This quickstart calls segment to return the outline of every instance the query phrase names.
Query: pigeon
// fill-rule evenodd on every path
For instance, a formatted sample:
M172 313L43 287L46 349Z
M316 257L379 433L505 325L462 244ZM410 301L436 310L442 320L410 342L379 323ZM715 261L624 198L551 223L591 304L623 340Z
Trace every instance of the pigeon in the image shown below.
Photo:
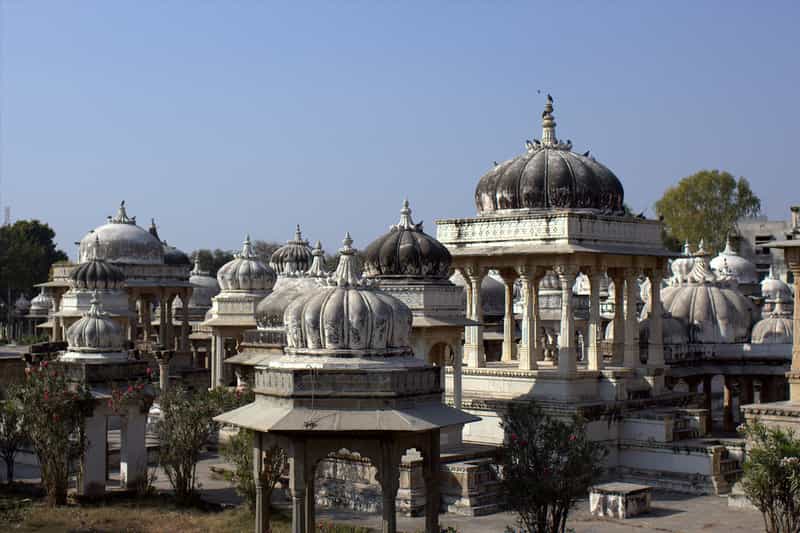
M588 150L582 154L583 156L584 157L588 157L590 153L590 150Z

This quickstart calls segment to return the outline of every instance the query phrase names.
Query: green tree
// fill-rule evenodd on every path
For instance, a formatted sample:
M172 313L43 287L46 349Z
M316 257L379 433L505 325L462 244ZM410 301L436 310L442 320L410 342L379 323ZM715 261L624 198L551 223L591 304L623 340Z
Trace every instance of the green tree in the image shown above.
M25 440L25 435L22 410L16 398L18 395L16 386L15 385L8 388L6 392L8 398L0 403L0 459L2 459L6 467L6 482L9 484L13 483L15 458Z
M761 202L751 189L748 180L743 177L735 178L728 172L716 170L703 170L680 180L678 184L669 188L655 206L656 213L662 218L666 228L665 244L674 248L675 244L688 241L696 246L702 238L707 251L717 251L723 248L728 235L735 233L737 220L746 216L754 216L760 213Z
M507 442L502 449L501 466L502 475L501 486L509 506L517 513L519 522L525 533L564 533L567 516L577 501L585 496L590 486L602 472L601 463L607 452L601 444L591 441L587 436L584 422L579 418L568 421L545 415L538 406L531 402L512 404L502 420Z
M796 438L792 431L779 428L769 428L757 422L740 427L740 431L747 437L749 446L743 468L742 487L747 498L762 513L766 531L770 533L795 533L800 531L800 439Z
M218 270L225 264L234 258L233 252L219 249L212 250L206 249L200 249L192 252L191 256L199 262L200 269L207 272L212 276L216 276Z
M283 245L281 243L259 240L255 240L252 244L252 250L265 265L269 265L270 260L273 252Z
M55 233L50 226L37 220L20 220L10 225L0 227L0 294L7 299L9 294L21 292L30 293L34 284L47 281L51 265L58 261L64 261L68 259L66 254L62 251L57 249L54 241ZM6 302L12 305L15 294L11 294L12 302Z

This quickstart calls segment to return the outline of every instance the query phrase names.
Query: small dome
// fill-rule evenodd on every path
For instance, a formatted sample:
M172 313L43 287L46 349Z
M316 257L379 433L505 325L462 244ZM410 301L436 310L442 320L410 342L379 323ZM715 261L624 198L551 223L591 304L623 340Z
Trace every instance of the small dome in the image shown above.
M401 301L367 284L359 279L353 256L355 252L351 247L352 241L348 232L345 238L337 269L330 281L331 285L310 291L293 301L287 308L284 315L288 346L286 350L288 354L410 355L409 339L411 330L412 315L410 309Z
M751 341L754 344L793 344L793 321L792 312L786 308L783 300L779 299L774 304L773 310L768 316L756 323L752 330Z
M572 145L570 141L563 143L556 139L552 99L548 94L548 100L542 115L542 141L526 142L528 152L497 165L480 179L475 192L475 202L479 215L518 209L539 209L562 208L590 209L616 215L623 213L624 190L618 178L606 167L598 162L586 152L583 156L571 152Z
M210 308L212 305L212 298L220 293L220 287L215 277L210 276L208 272L200 271L199 262L195 261L193 270L190 273L189 281L192 286L192 294L189 301L189 308ZM178 297L173 304L174 309L182 307L182 303Z
M428 278L443 279L447 278L452 258L447 248L434 238L423 232L423 223L416 224L412 221L410 205L406 199L403 206L399 223L391 226L389 232L381 236L367 246L364 252L364 277L387 278Z
M104 311L96 295L92 299L89 311L84 316L69 327L66 333L69 352L118 352L123 350L125 339L121 326L113 320Z
M164 264L164 250L161 242L146 230L136 225L136 217L128 217L123 200L120 205L118 213L115 217L108 217L107 223L92 230L81 241L79 247L79 262L84 262L94 256L102 257L112 263L141 264ZM98 244L101 249L92 251Z
M309 269L313 259L312 252L308 241L303 239L299 224L296 227L295 237L273 252L270 259L270 266L279 276L290 275L298 275L303 273Z
M505 287L501 277L495 270L490 270L483 278L481 285L481 305L484 315L494 316L504 314L505 298ZM463 300L465 306L466 303L466 282L460 272L456 271L449 279L454 284L464 289Z
M793 295L791 287L776 276L772 267L770 267L769 273L761 283L761 292L766 301L782 299L785 302L789 302L793 300Z
M671 261L670 268L672 272L672 281L675 283L680 283L686 280L693 268L695 262L695 258L692 252L688 240L684 244L682 256Z
M29 310L31 306L31 302L26 298L24 294L20 294L14 304L14 308L18 314L26 314Z
M271 290L276 281L276 273L268 266L263 264L252 251L249 234L243 244L242 251L231 261L222 266L217 273L217 280L222 291L232 291L265 292Z
M35 315L46 316L53 307L53 298L45 292L45 288L42 288L40 292L31 302L29 313Z
M164 262L166 265L177 266L191 266L192 262L187 254L173 246L168 246L165 241L163 245L164 255Z
M728 239L724 250L716 257L710 261L710 266L713 272L719 276L729 276L733 278L740 284L754 284L759 282L759 277L755 265L737 253L733 248L729 239Z
M74 288L84 290L113 290L123 288L126 277L121 269L103 259L92 257L88 261L81 263L72 269L70 273L70 285Z

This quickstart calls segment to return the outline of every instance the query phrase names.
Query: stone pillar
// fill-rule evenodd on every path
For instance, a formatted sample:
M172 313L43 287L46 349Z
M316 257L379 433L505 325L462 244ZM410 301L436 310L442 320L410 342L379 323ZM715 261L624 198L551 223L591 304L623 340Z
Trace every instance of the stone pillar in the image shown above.
M563 376L572 376L576 373L577 365L575 347L575 334L574 317L572 301L572 292L577 272L577 267L570 265L560 265L555 268L561 284L561 319L559 341L558 364L559 374Z
M620 269L615 269L612 273L612 279L614 283L615 306L614 309L612 354L613 365L619 366L623 364L624 360L625 327L624 310L624 286L625 278L623 273L624 271Z
M506 362L512 362L516 355L515 330L515 323L513 311L513 299L514 277L504 271L502 275L504 286L504 304L503 339L501 361Z
M82 469L78 491L80 495L92 497L102 496L106 491L107 431L107 424L106 415L98 413L99 408L95 406L95 413L85 421L85 432L87 439L87 445L82 461Z
M734 430L732 391L732 378L728 376L724 376L724 385L723 408L723 431L730 432Z
M223 371L223 362L225 358L225 339L220 333L215 333L214 338L214 350L212 364L212 388L225 385Z
M169 346L167 342L167 315L168 317L167 306L166 291L162 288L159 293L159 329L158 340L163 349L169 349Z
M152 326L151 311L152 305L150 295L144 296L140 299L140 304L142 317L142 321L144 325L144 329L145 341L149 343L151 341L152 331Z
M790 388L789 399L792 402L800 402L800 248L784 249L788 265L793 275L794 281L793 335L793 343L791 368L787 376Z
M467 327L468 339L465 345L465 353L467 361L467 366L473 368L485 366L485 356L483 338L483 313L481 297L481 287L482 281L486 273L486 269L475 266L470 266L465 269L465 274L469 279L468 287L471 293L470 302L471 306L469 318L478 323L478 325Z
M262 433L258 431L253 431L253 470L255 489L255 533L263 533L265 530L263 506L264 508L263 487L261 473L263 469Z
M311 462L307 462L305 466L305 498L304 511L305 515L304 520L306 526L309 531L316 531L315 508L315 486L314 482L315 464Z
M382 491L382 533L396 533L396 498L399 487L399 465L394 453L392 440L385 439L381 441L381 456L380 479Z
M601 370L603 367L603 355L600 349L601 328L600 305L600 285L603 274L602 270L598 269L593 269L588 273L590 284L590 306L588 330L588 370Z
M624 346L624 360L623 364L625 368L637 368L641 366L640 355L638 321L636 304L639 289L637 281L638 271L634 269L625 269L625 323Z
M535 348L536 344L536 327L533 308L535 284L530 267L523 265L517 269L521 284L523 309L522 316L522 332L519 349L519 368L522 370L532 370L537 368Z
M305 526L305 498L306 494L305 485L305 443L294 441L292 444L292 454L289 460L289 471L290 493L292 501L292 533L306 533L312 530L307 530Z
M463 356L463 348L462 344L457 342L451 347L454 351L453 372L453 399L455 409L460 409L462 404L462 378Z
M425 533L440 533L439 525L440 499L439 483L440 459L440 429L435 429L429 432L429 439L428 452L424 458L423 467L423 473L425 480L426 501L425 510L426 515L425 528Z
M159 386L162 394L167 390L169 383L169 364L174 352L166 350L155 353L159 366Z
M120 474L121 488L134 489L147 481L147 474L148 458L146 446L146 430L147 414L141 412L137 406L128 410L127 415L121 418L120 445Z
M129 342L135 343L137 339L138 323L137 298L136 292L132 292L128 297L128 301L129 311L131 315L129 322Z
M710 422L712 415L712 393L711 386L713 375L705 375L702 377L704 396L704 407L708 412Z
M182 317L181 334L180 349L183 353L189 350L189 336L190 332L189 319L189 302L192 293L192 289L187 289L183 291L182 300L183 304L182 311Z
M663 329L663 309L661 303L661 296L660 292L663 273L662 269L658 268L649 271L650 287L650 297L649 332L648 359L646 364L650 367L664 367Z

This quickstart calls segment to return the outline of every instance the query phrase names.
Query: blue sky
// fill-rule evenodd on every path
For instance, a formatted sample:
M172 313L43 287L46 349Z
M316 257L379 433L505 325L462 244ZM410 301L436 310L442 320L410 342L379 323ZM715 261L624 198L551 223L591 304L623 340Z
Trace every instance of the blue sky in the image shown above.
M789 204L800 203L800 183L794 153L800 135L798 2L267 2L243 1L57 2L2 0L2 204L11 205L13 218L40 218L54 226L60 245L74 257L74 242L112 213L122 198L143 224L155 216L163 238L187 251L200 247L236 248L247 231L257 239L287 240L298 222L308 236L333 251L347 229L362 247L395 222L404 196L410 199L416 220L424 219L431 234L437 218L474 215L473 187L491 164L519 154L526 138L539 137L544 92L554 94L558 137L572 140L578 152L588 149L621 178L628 202L637 212L649 208L677 180L702 168L719 168L747 177L762 199L765 215L786 218Z

